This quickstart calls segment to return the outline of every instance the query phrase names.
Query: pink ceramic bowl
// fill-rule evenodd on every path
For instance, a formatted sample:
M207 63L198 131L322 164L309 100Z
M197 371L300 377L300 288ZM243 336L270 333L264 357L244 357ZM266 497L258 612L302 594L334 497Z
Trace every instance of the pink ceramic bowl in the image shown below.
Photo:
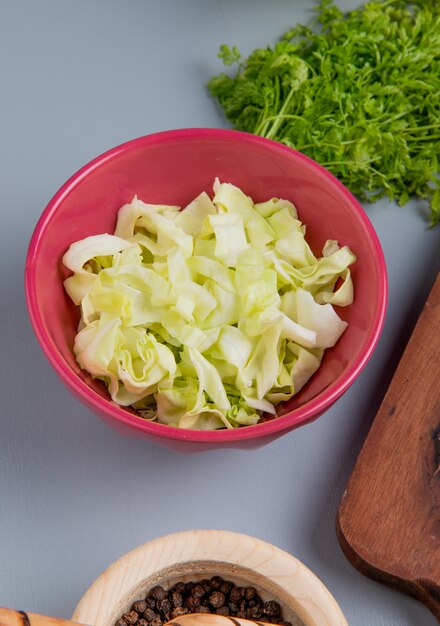
M132 140L107 152L90 162L69 179L50 201L37 224L30 243L25 270L26 297L33 328L45 354L68 389L105 421L125 433L154 440L173 448L189 450L219 447L256 447L318 417L348 389L366 364L376 345L384 320L387 298L386 266L380 244L371 223L353 196L326 170L305 156L278 143L245 133L214 129L187 129L159 133ZM62 256L72 242L93 234L113 232L117 210L136 194L147 202L185 205L203 190L210 192L216 175L221 181L237 184L257 202L275 196L291 199L297 206L301 220L307 224L308 240L315 252L320 253L325 239L336 239L350 247L358 257L352 271L355 288L355 302L338 313L349 323L349 327L335 347L326 352L321 368L297 396L278 408L278 417L257 425L237 429L205 432L179 429L144 420L128 409L120 407L111 401L104 386L78 367L72 351L79 315L64 291L63 280L66 275L61 263Z

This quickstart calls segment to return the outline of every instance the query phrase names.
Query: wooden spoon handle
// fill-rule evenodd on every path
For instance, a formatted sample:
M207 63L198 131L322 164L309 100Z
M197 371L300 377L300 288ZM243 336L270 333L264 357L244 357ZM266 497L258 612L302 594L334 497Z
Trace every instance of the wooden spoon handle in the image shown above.
M81 626L76 623L71 621L32 613L5 608L0 607L0 626Z
M188 614L180 616L167 622L165 626L265 626L273 626L270 624L259 621L255 622L247 619L231 617L214 614L199 613L197 614ZM85 626L74 622L67 620L5 608L0 608L0 626Z
M246 619L219 615L215 614L199 613L195 614L186 614L173 619L167 622L165 626L255 626L256 623L259 626L273 626L265 622L253 621Z

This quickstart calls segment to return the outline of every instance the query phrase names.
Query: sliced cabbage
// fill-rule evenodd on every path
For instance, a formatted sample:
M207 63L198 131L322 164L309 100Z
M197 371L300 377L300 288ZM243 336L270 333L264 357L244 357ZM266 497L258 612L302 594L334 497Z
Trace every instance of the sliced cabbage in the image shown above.
M72 244L63 257L63 263L72 273L64 282L67 293L82 313L73 349L79 365L107 385L112 400L122 406L133 406L142 417L175 427L208 430L257 424L263 413L275 415L277 404L290 398L301 389L320 366L324 350L335 345L348 326L332 307L350 305L354 297L350 267L356 259L351 251L334 240L325 241L321 257L315 256L305 237L305 229L293 204L289 200L274 198L256 204L236 186L215 180L213 200L204 191L182 210L175 206L147 204L136 197L120 209L114 234L94 235Z

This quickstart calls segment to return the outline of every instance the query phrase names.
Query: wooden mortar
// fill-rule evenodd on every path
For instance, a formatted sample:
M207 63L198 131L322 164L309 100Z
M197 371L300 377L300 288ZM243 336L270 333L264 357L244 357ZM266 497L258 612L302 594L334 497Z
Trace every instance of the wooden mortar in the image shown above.
M199 530L178 533L159 538L140 546L121 557L101 574L82 597L72 616L73 621L94 626L112 626L121 615L129 610L133 602L144 598L147 592L157 584L167 589L178 582L196 581L218 575L240 586L254 586L264 601L274 599L282 606L284 619L290 621L293 626L347 626L347 622L334 598L320 580L303 564L294 557L270 544L248 536L226 531Z

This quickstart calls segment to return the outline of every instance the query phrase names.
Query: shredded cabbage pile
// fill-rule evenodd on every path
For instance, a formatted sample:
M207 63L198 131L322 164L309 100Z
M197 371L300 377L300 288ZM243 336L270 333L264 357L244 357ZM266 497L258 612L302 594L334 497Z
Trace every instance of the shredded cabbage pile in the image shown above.
M123 406L132 406L143 417L181 428L210 430L256 424L264 413L275 414L275 405L290 398L299 391L320 365L324 350L334 345L348 325L334 311L333 305L346 306L353 302L353 287L349 266L357 259L347 246L339 247L337 240L327 240L320 258L316 258L305 239L305 230L291 201L275 198L256 204L236 186L215 180L213 200L204 191L182 211L176 206L146 204L136 197L119 210L115 232L88 237L71 245L63 258L64 265L73 273L63 282L68 295L81 310L81 320L74 344L74 351L79 365L93 376L104 381L114 402Z

